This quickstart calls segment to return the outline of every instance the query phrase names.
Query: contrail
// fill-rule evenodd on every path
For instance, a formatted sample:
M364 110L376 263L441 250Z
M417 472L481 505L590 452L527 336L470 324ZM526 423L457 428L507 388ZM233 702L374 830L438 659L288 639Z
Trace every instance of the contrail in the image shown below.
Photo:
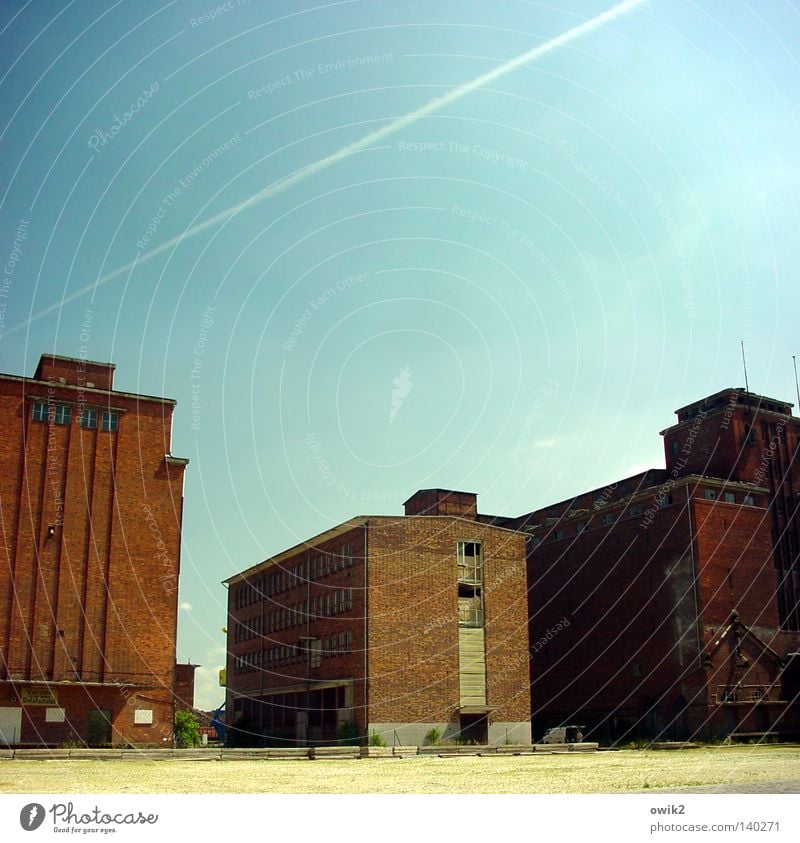
M132 261L114 270L33 316L28 320L8 330L6 334L13 333L104 284L169 250L184 241L275 195L336 163L343 158L358 152L406 128L421 119L460 99L483 86L548 53L593 32L613 20L643 5L648 0L625 0L610 9L442 95L431 100L426 104L353 142L275 182L247 199L221 212L155 248L139 255Z

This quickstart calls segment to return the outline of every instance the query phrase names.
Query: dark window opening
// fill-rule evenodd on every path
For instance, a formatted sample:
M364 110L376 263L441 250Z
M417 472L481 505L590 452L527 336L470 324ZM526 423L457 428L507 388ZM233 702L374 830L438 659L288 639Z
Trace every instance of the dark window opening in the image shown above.
M56 405L54 412L54 423L60 425L68 425L71 421L71 406L67 405Z
M102 416L101 427L103 431L112 432L116 432L118 428L118 421L119 415L117 412L109 411L103 411Z
M80 426L86 429L97 429L98 417L97 410L91 409L85 409L81 411Z

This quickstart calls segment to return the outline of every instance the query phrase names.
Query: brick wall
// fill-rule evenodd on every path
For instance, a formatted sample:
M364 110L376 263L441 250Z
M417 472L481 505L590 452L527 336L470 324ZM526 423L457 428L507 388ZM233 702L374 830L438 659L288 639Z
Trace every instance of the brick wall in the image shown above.
M369 519L369 713L371 722L449 722L457 718L459 683L457 566L456 548L459 540L480 541L483 547L486 644L487 703L499 707L491 718L504 721L528 721L530 716L527 673L527 615L523 536L462 519L421 517Z
M359 527L344 532L333 538L298 549L294 554L282 555L279 562L258 568L241 581L235 581L229 586L228 645L228 710L233 713L237 697L264 698L279 689L302 693L310 684L346 682L352 687L352 720L363 732L366 727L364 708L364 529ZM321 654L319 666L311 666L305 650L309 636L329 644L330 648ZM265 577L285 573L289 587L270 594ZM267 661L266 654L279 648L289 650L290 658L279 663ZM251 600L245 605L237 605L237 589L250 590ZM256 634L237 632L237 623L246 629L259 629ZM295 610L304 601L310 606L309 611ZM344 564L343 550L349 546L351 555ZM301 565L303 571L296 578L289 575ZM236 662L245 657L252 661L243 667ZM348 602L341 608L341 597Z
M564 539L546 538L540 543L531 542L528 556L530 595L534 732L536 736L561 721L609 730L625 729L651 701L667 692L676 695L699 683L699 677L683 676L683 688L674 684L697 658L697 646L688 517L686 510L678 501L660 510L645 530L643 500L641 513L632 516L630 506L605 508L590 521L586 529L578 533L574 522L564 522ZM612 520L606 525L601 522L604 515Z

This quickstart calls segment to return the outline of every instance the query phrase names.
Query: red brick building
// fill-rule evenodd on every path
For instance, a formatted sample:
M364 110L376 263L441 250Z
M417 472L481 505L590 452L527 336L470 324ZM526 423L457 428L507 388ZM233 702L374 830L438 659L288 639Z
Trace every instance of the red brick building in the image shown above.
M0 555L0 744L58 745L63 743L161 745L171 741L174 704L175 656L183 481L187 460L171 456L172 400L113 390L114 365L45 354L32 378L0 374L0 423L5 436L0 458L0 508L3 536Z
M229 739L241 742L334 743L351 735L363 742L378 733L387 744L422 744L428 731L436 728L444 738L462 737L489 743L530 743L525 535L479 522L474 494L425 489L406 502L406 516L357 517L229 578L227 701Z
M704 737L741 733L792 732L798 729L797 707L800 678L796 653L800 647L800 562L800 516L799 420L791 414L791 404L731 388L677 410L677 423L663 431L667 468L651 470L514 519L494 519L494 523L526 531L528 539L532 706L535 737L552 725L580 724L589 738Z

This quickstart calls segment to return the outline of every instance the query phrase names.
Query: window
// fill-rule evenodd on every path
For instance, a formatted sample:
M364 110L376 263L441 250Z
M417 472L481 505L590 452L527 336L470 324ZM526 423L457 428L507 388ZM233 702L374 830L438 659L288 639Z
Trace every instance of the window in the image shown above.
M54 413L54 423L60 425L68 425L71 420L71 406L67 405L56 405Z
M482 587L483 580L482 547L479 542L471 541L458 541L457 546L458 580L457 590L459 611L459 626L470 627L483 627L483 610Z
M716 491L713 489L704 489L704 495L705 499L710 500L716 500Z
M724 501L727 503L735 503L735 494L731 492L725 492L724 495Z
M673 494L668 494L658 499L658 504L659 508L665 508L673 503Z
M561 528L555 531L555 539L558 540L563 539L565 536L565 530Z
M640 505L635 505L630 507L629 514L632 517L636 517L640 515L642 510Z
M587 528L587 522L585 522L581 521L581 522L576 523L576 533L580 533L586 530Z
M671 444L671 447L673 455L676 455L680 453L681 448L680 444L677 440L673 440Z
M48 422L48 407L47 403L37 401L33 403L32 417L33 421Z
M641 674L641 662L637 662L639 661L633 663L633 675L636 676L640 676Z
M118 419L119 415L117 412L109 411L103 411L102 415L101 430L109 432L115 432L118 428Z
M614 521L614 515L610 513L607 513L602 516L601 523L606 526L612 524Z
M458 564L458 578L460 582L481 583L483 578L482 569L482 560L481 543L470 541L459 541L457 546Z
M87 429L97 429L97 410L93 409L85 409L81 411L80 424L81 427Z
M743 500L743 504L747 506L753 506L754 504L754 499L752 495L748 494L744 496Z

